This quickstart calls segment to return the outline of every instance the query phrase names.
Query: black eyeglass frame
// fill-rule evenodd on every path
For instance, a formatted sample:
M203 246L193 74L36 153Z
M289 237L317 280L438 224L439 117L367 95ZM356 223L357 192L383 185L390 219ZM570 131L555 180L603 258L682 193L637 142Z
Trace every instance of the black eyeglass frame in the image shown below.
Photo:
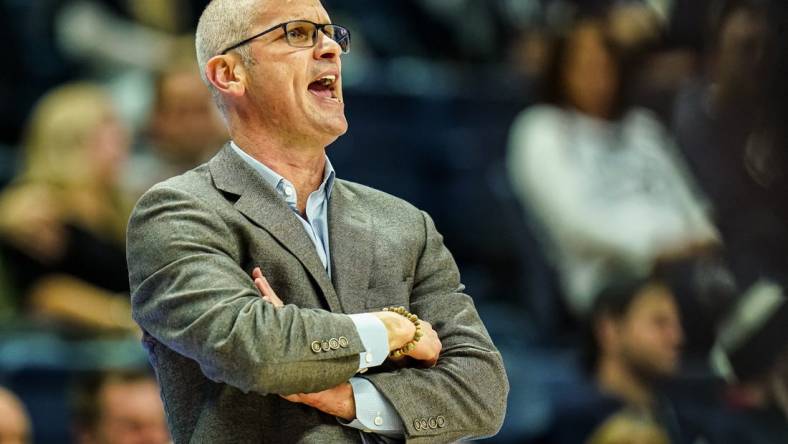
M228 47L220 52L219 55L225 55L230 51L246 44L264 35L279 29L280 28L285 31L284 38L291 46L301 48L303 47L292 45L287 35L287 25L294 23L307 23L312 24L315 28L315 35L313 38L313 44L302 48L314 47L317 43L317 32L321 32L339 44L339 42L324 32L325 27L335 27L343 30L346 32L345 39L350 40L351 34L349 30L343 26L331 23L325 24L320 24L312 22L308 20L298 19L300 20L293 20L281 23L276 25L250 37ZM342 50L343 55L349 53L349 41L347 51ZM340 49L342 46L340 43Z

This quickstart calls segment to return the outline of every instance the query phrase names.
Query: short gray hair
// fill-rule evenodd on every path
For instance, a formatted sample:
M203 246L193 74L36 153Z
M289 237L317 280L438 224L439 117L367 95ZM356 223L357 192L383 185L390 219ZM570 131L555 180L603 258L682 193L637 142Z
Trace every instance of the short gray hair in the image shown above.
M202 80L206 83L220 109L224 111L222 102L217 90L208 80L205 73L205 68L209 59L217 55L227 47L249 37L252 29L260 10L260 0L212 0L206 7L201 16L198 23L195 40L196 54ZM236 50L241 57L244 64L254 64L249 46L241 46Z

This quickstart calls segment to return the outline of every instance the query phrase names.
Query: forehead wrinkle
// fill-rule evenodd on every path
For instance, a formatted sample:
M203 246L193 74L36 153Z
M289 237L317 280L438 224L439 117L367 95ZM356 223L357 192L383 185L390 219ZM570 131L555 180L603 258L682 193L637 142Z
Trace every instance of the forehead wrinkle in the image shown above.
M297 20L308 20L319 24L323 23L328 24L332 23L328 14L319 1L316 5L305 6L302 11L292 12L286 8L271 6L262 10L257 18L258 23L262 23L265 25L260 27L261 30L282 23ZM284 0L289 4L298 0ZM312 9L312 14L308 13L310 8ZM270 3L265 4L270 5Z

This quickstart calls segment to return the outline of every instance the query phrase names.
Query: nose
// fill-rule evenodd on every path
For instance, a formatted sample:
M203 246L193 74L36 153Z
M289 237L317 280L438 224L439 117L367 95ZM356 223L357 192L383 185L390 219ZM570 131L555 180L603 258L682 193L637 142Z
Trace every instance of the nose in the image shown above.
M326 59L331 60L339 57L341 53L341 48L338 43L323 32L319 30L317 37L318 41L314 49L315 59Z

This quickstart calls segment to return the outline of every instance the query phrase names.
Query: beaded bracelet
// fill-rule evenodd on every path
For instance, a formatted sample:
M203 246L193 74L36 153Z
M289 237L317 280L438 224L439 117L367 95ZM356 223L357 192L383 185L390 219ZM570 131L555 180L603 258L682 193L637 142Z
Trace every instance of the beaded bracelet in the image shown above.
M422 329L417 315L411 313L401 306L394 306L383 308L383 311L393 312L403 316L412 322L416 328L413 339L398 349L391 352L389 356L396 358L403 356L415 349L417 343L423 335Z

